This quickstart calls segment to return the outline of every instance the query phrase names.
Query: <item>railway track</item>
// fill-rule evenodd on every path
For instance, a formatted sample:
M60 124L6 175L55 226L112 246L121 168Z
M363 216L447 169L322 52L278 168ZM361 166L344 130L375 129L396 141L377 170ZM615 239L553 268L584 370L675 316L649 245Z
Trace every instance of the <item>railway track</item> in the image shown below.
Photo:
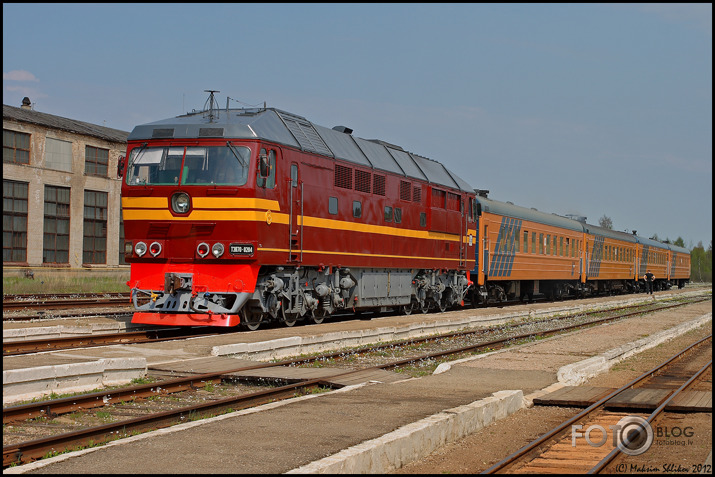
M71 336L33 340L3 341L3 356L13 356L32 353L113 345L124 344L146 343L215 335L232 332L232 330L219 329L204 327L195 329L177 328L172 328L100 334L91 334L79 336Z
M171 379L145 385L141 385L60 399L3 408L3 422L7 429L29 419L50 419L68 413L77 413L79 408L87 410L118 403L127 403L182 391L199 389L217 385L225 378L229 378L241 372L279 366L295 366L330 360L333 367L336 360L345 360L354 367L356 355L368 355L370 364L359 369L347 369L328 379L322 378L306 380L273 389L257 391L228 398L212 397L210 401L115 422L38 439L6 445L3 449L3 466L21 464L69 449L90 445L96 445L121 436L172 425L183 421L238 410L272 401L293 397L300 393L313 392L317 388L336 388L335 379L373 370L384 370L424 363L434 366L438 365L438 360L511 345L516 342L561 333L581 327L587 327L607 321L620 319L628 313L540 331L519 332L514 330L497 339L484 335L482 330L387 344L325 354L310 357L271 363L263 363L182 378ZM455 347L452 340L458 335L480 335L477 342ZM425 354L418 343L438 343L435 350ZM401 347L407 348L409 356L394 360L395 350ZM521 326L528 328L533 324L527 323ZM372 364L377 360L383 360L378 364Z
M606 471L615 463L615 459L622 459L645 452L652 442L653 436L652 428L664 411L702 376L712 370L712 334L687 347L617 390L611 392L581 412L483 472L484 474L503 473L598 473ZM669 389L665 398L661 399L655 410L650 413L645 412L643 403L632 400L633 390L645 390L652 387ZM690 362L698 360L707 362L693 371Z
M21 295L3 296L3 311L33 310L66 309L71 309L93 307L122 306L130 306L129 293L117 293L110 296L94 294L59 294L37 295Z
M3 341L3 356L10 356L45 351L53 351L119 344L143 343L175 339L185 339L191 337L230 332L235 332L230 329L202 328L198 327L190 330L183 329L159 330L152 330L63 337L32 340ZM680 306L695 302L703 299L693 299L682 303L654 308L650 305L635 305L617 308L616 310L634 310L634 313L664 309L671 306ZM585 316L602 313L602 310L581 313Z

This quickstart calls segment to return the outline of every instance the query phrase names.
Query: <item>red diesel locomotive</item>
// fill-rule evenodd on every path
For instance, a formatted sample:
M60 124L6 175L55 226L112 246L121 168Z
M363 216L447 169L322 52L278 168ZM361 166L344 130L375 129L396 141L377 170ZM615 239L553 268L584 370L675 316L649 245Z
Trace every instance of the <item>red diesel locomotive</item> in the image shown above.
M379 140L366 140L353 136L347 127L324 128L296 115L272 108L242 109L215 109L212 91L208 110L135 127L129 136L126 162L123 169L122 200L126 257L131 266L129 285L136 310L132 322L160 325L244 326L254 330L263 323L277 321L291 326L304 318L318 323L335 311L396 308L405 313L449 308L462 302L471 284L468 273L475 265L476 203L472 187L439 163Z
M591 225L581 221L486 198L486 191L477 191L438 162L416 155L386 142L355 137L350 129L339 125L331 129L313 124L303 117L272 108L218 110L211 93L208 110L135 127L129 137L126 165L121 163L126 260L131 263L130 285L135 308L134 323L180 326L244 326L252 330L267 322L281 322L288 326L305 319L318 323L335 311L392 308L407 314L417 311L442 310L470 301L473 306L541 295L550 298L644 291L643 276L648 268L656 274L656 290L689 282L690 258L687 249Z

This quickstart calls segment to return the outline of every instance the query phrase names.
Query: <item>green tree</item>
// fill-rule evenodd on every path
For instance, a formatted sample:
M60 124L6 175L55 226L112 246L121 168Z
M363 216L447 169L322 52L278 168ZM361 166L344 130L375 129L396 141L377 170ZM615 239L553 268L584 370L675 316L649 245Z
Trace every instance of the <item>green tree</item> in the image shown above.
M604 214L599 220L599 226L600 226L607 229L613 229L613 224L612 219Z
M678 236L679 237L675 240L674 245L681 247L685 247L684 239L682 237Z
M712 282L712 240L706 252L701 241L697 246L692 249L691 254L691 281L696 282Z

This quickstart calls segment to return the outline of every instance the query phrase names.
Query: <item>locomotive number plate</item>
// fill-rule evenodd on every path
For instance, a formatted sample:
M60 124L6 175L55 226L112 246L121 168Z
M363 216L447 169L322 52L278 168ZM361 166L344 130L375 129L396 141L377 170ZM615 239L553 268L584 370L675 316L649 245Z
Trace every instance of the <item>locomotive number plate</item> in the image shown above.
M229 250L231 255L239 255L252 256L254 253L254 246L251 244L230 244Z

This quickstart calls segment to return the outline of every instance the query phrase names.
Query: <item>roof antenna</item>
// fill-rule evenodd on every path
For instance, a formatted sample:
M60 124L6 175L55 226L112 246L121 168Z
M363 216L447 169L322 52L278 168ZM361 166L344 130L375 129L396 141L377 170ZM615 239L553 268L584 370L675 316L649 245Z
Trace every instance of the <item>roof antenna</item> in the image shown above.
M210 93L210 95L204 105L204 112L208 111L209 122L212 122L214 120L214 116L217 120L219 116L219 107L217 102L213 94L221 91L215 90L203 90ZM214 111L214 106L215 108L215 114Z

